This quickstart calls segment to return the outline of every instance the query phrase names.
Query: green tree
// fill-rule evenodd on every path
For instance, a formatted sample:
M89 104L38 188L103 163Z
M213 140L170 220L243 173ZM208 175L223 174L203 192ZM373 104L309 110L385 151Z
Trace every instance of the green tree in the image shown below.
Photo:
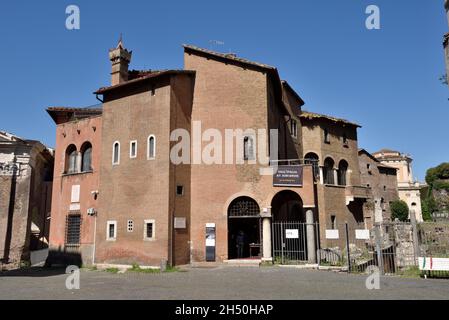
M422 211L422 216L425 222L426 221L432 221L432 213L436 211L436 204L434 198L431 196L426 197L421 203Z
M390 206L393 220L397 219L401 221L407 221L409 216L409 209L407 203L401 200L397 200L392 202Z

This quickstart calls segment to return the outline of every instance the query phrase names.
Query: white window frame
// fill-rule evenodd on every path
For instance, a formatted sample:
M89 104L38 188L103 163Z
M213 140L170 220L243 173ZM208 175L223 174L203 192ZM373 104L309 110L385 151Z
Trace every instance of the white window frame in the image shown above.
M112 163L113 167L115 165L119 165L120 163L120 158L121 146L119 141L115 141L113 144L112 153ZM118 158L117 156L118 161L116 162L114 162L115 156L114 158L115 152L115 145L118 144Z
M294 119L292 117L291 122L291 136L296 139L298 136L298 131L297 124L298 122Z
M130 219L130 220L127 221L127 232L131 233L132 232L134 231L134 221ZM131 229L130 227L131 224Z
M144 231L143 238L144 236L144 241L154 241L155 239L155 226L156 228L155 220L153 219L148 219L144 220ZM152 237L150 238L147 237L147 224L149 224L150 222L153 226L152 233Z
M147 141L147 159L150 160L155 160L156 156L157 143L156 136L153 134L152 134L148 136ZM153 138L154 140L154 144L153 157L150 157L150 139Z
M256 139L254 135L250 134L243 136L243 160L246 161L255 161L256 159L256 151L257 153L256 146ZM247 139L248 139L247 142L251 141L252 152L250 154L249 152L250 150L248 145L248 149L246 148L245 141ZM247 152L245 151L248 151L248 154L246 154Z
M109 241L116 241L117 237L117 221L115 220L109 220L108 222L107 220L106 233L106 240ZM109 235L109 231L110 225L114 225L114 237L110 237Z
M136 158L137 158L137 151L138 153L137 148L138 148L137 144L137 140L134 140L130 141L129 155L131 159ZM133 156L132 151L132 145L135 144L135 153Z

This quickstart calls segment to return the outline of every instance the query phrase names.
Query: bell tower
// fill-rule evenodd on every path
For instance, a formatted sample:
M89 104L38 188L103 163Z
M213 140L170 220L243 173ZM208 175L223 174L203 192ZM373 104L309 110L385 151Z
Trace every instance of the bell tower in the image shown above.
M111 79L111 85L113 86L128 81L128 67L131 60L132 55L132 51L128 51L123 44L122 35L120 38L116 48L109 50L109 58L111 62L112 66Z

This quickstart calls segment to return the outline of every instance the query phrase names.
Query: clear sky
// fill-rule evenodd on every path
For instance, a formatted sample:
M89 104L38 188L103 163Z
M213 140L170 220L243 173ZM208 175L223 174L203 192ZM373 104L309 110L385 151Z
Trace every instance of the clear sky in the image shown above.
M442 37L448 30L442 0L296 0L292 1L240 0L217 1L213 0L178 1L166 0L89 1L85 0L61 1L18 1L2 2L0 9L0 129L31 139L40 140L50 146L54 146L55 125L45 111L47 106L87 106L99 103L91 92L110 83L108 49L116 45L121 32L126 46L134 52L130 68L143 69L182 68L182 44L186 43L216 50L235 53L242 57L276 66L282 78L288 80L306 102L305 109L345 118L359 123L364 127L359 130L359 146L373 152L382 148L393 148L413 155L415 176L423 180L427 168L449 160L449 89L440 83L439 78L445 71ZM371 4L379 5L381 16L381 30L367 30L365 8ZM66 7L71 4L79 5L81 16L80 30L66 30ZM211 45L211 40L223 41L224 45Z

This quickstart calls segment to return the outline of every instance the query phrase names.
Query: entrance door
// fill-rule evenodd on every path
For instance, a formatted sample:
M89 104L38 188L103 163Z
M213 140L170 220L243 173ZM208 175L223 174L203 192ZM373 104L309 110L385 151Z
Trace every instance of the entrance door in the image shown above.
M256 201L248 197L239 197L231 203L228 209L228 259L236 259L259 258L262 252L261 239L261 227L260 210Z
M277 263L288 264L293 264L300 263L308 260L307 245L307 226L303 209L302 200L298 194L289 190L285 190L276 194L271 203L272 209L272 243L273 257Z

